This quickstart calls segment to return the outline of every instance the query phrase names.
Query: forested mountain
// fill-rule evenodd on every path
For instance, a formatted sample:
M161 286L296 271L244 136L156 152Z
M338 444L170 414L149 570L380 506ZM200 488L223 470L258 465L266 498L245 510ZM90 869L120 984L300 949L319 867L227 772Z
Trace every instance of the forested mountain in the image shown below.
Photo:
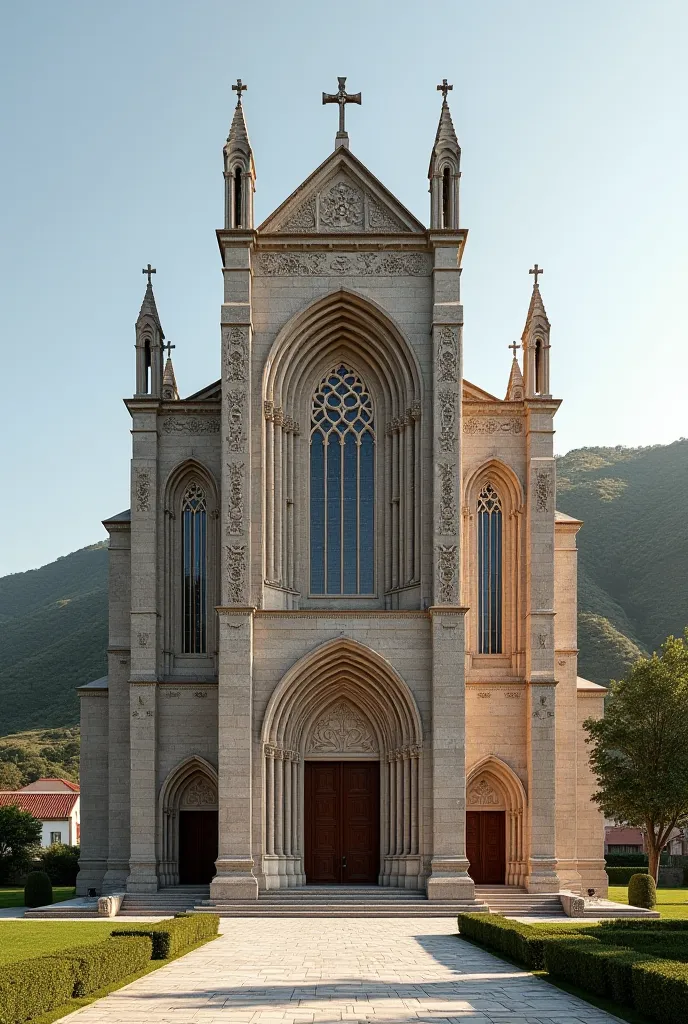
M557 508L585 522L579 534L579 674L600 683L621 675L636 656L655 650L669 633L681 634L688 622L688 439L670 445L636 449L616 448L589 448L572 451L557 461L558 489ZM103 543L79 550L39 569L0 578L0 737L22 730L38 730L28 737L0 745L0 762L4 750L22 745L35 757L46 758L51 743L60 748L55 758L64 761L66 774L73 771L74 730L56 733L54 728L78 723L77 686L106 673L107 552Z

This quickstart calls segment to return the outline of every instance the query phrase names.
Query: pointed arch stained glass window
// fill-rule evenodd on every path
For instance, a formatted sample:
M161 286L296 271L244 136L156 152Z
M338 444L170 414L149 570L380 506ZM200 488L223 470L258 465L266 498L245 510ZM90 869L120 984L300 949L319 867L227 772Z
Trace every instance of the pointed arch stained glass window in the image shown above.
M206 493L196 481L191 481L185 489L181 503L183 569L182 598L183 653L204 654L207 649L207 504Z
M310 593L321 595L371 594L374 589L374 453L375 439L372 400L362 379L344 365L339 365L324 377L313 396L311 410L310 467Z
M502 566L502 535L503 519L501 497L489 482L480 492L477 505L478 551L478 651L482 654L500 654L502 650L502 615L503 593Z

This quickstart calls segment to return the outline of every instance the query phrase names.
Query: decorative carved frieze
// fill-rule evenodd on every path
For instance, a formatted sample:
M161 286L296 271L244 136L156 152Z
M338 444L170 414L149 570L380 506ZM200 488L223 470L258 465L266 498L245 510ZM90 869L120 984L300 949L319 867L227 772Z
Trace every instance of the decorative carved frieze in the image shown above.
M309 276L429 276L432 268L431 257L425 253L375 253L371 252L351 253L287 253L259 253L255 260L255 273L260 276L294 277Z
M228 600L233 604L246 604L246 596L247 549L245 544L238 545L225 545L225 576Z
M146 512L150 511L150 498L151 476L149 470L145 469L137 469L135 472L134 486L136 510L139 512Z
M191 435L214 434L220 432L220 421L218 417L175 416L163 417L162 424L162 429L164 433L171 434L184 434Z
M439 448L442 453L453 453L456 449L456 442L457 396L454 392L447 390L438 391L440 433L439 438Z
M202 776L197 776L190 784L183 793L180 804L181 808L202 807L213 807L217 805L217 792L215 787L210 780Z
M500 797L490 785L485 778L479 780L476 784L470 787L467 794L467 806L498 806L503 803Z
M244 462L240 463L229 463L228 468L228 491L226 532L231 535L240 535L244 529L244 509L243 496Z
M248 378L247 354L248 348L248 327L235 326L230 329L225 339L224 358L224 377L227 381L236 382L245 382Z
M455 475L454 466L450 463L439 463L438 468L440 479L440 496L438 534L446 536L452 536L458 532L458 520L455 490Z
M458 545L438 545L436 553L438 596L438 604L458 604Z
M368 199L368 229L376 231L388 231L393 232L406 231L407 229L392 213L382 207L369 196Z
M470 435L490 434L519 435L523 433L523 421L520 419L507 419L491 417L475 416L465 418L463 425L463 432Z
M459 376L459 365L458 332L456 328L444 326L438 330L438 379L442 382L457 383Z
M350 703L341 699L325 711L316 721L311 730L307 750L312 753L368 753L377 751L376 738L369 725Z
M363 192L343 181L339 181L332 185L320 198L319 220L321 228L340 231L361 228L363 224L364 204Z
M536 470L535 477L535 500L537 512L546 512L550 511L550 500L553 490L551 473L547 470Z
M226 396L227 430L227 439L228 450L233 453L243 453L246 449L246 437L244 426L245 394L243 390L229 390Z
M311 196L299 206L293 214L284 224L282 228L283 231L311 231L315 230L316 224L316 201L315 196Z

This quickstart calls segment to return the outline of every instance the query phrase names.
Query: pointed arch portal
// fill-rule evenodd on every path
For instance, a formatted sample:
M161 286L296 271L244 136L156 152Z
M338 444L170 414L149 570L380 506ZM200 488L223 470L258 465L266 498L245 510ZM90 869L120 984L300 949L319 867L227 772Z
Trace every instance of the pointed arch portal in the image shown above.
M467 830L467 851L471 866L470 872L477 882L484 880L476 877L477 871L471 855L471 844L475 859L479 859L486 851L479 848L481 843L502 844L502 850L492 852L494 859L503 858L503 877L496 880L499 884L525 885L526 869L524 832L527 801L524 785L511 767L495 755L489 755L476 763L468 772L466 788ZM498 820L503 820L503 826L498 825Z
M266 888L299 886L306 883L305 860L306 831L304 786L306 762L379 762L380 782L380 885L422 888L419 837L421 833L419 789L422 754L422 730L419 712L410 689L389 663L377 653L350 638L329 641L297 662L283 678L268 704L262 729L264 814L264 845L263 870Z
M210 882L214 872L214 863L217 857L218 778L216 769L202 757L194 755L185 759L170 772L161 786L159 797L159 830L160 842L158 875L160 887L189 883Z

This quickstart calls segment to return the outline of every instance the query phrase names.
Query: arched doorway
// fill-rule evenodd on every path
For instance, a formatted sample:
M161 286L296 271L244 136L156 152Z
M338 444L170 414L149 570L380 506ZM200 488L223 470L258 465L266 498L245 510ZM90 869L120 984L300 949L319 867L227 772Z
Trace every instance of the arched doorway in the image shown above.
M422 730L417 706L407 685L382 656L349 638L326 642L291 668L278 686L268 706L263 724L264 883L267 888L299 886L309 881L352 882L377 881L383 885L422 888L423 880L420 847L420 813L419 784L422 754Z
M519 778L507 764L494 755L481 760L468 772L466 795L466 853L470 864L469 873L477 884L493 884L524 885L526 874L524 832L525 791Z
M161 887L183 884L208 884L215 873L215 863L218 852L218 829L217 772L204 758L194 756L187 759L175 768L166 779L160 794L161 817L161 852L159 874Z

